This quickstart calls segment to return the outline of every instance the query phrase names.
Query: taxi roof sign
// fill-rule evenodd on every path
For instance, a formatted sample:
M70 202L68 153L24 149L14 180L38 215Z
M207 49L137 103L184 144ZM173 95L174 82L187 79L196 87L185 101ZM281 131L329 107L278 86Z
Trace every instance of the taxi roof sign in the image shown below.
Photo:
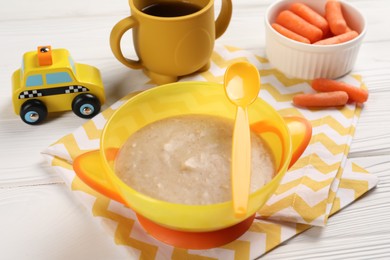
M52 53L51 46L38 46L37 53L38 62L39 66L46 66L51 65L53 64L52 57Z

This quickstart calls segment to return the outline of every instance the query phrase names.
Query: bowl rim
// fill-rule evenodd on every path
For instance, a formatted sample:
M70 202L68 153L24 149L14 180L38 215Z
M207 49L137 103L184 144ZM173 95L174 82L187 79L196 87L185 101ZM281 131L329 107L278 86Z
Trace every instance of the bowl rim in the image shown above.
M100 154L106 177L112 184L120 195L121 197L123 193L121 190L125 190L138 198L137 201L148 201L152 206L159 205L159 208L165 207L164 208L173 210L179 208L184 211L193 211L209 212L222 211L233 204L231 200L218 203L201 205L196 205L175 203L153 198L138 191L123 182L115 173L110 166L106 154L104 140L107 130L111 126L110 122L118 115L122 108L131 104L134 100L147 97L151 91L157 91L162 88L167 88L173 86L187 87L195 84L204 87L224 88L222 84L213 82L190 81L188 82L177 82L158 86L147 90L132 97L125 102L110 116L105 125L101 134L100 145ZM262 193L268 194L275 186L277 187L281 179L286 173L292 154L292 144L291 135L289 135L282 141L286 142L285 153L286 156L280 165L271 181L249 195L250 198L254 198L258 196ZM161 225L166 225L171 228L175 227L179 229L190 230L200 230L207 231L215 229L219 229L225 227L235 224L245 219L250 215L240 218L235 219L235 223L229 219L222 220L218 223L214 223L212 229L210 224L198 224L203 227L195 227L193 223L184 226L183 224L172 225L172 223L155 222ZM271 108L273 110L273 114L278 115L280 121L283 121L283 117L269 104L259 97L258 96L257 102L264 106ZM287 125L282 126L288 134L289 132ZM138 211L139 207L135 207L134 210L139 214L144 215ZM124 202L128 203L129 199L123 198ZM233 213L233 209L231 206L231 210Z

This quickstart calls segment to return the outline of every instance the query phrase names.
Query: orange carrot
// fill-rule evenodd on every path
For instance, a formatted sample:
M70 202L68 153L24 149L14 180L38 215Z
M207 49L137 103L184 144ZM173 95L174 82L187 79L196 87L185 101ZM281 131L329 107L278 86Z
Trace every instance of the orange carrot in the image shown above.
M359 35L356 31L349 31L349 32L328 38L324 39L314 43L316 45L326 45L337 44L349 41L355 38Z
M332 92L326 92L311 94L298 94L293 97L293 104L297 106L306 107L323 107L342 106L346 104L348 100L348 95L346 92L342 91L334 91Z
M333 80L323 78L319 78L312 81L312 88L315 90L323 92L336 91L343 91L347 93L349 98L349 101L352 101L360 103L367 101L368 97L368 91L345 83Z
M289 9L291 11L305 20L311 24L321 29L323 33L323 35L327 35L329 31L329 26L327 20L321 15L305 4L296 2L292 4Z
M342 10L341 3L337 1L329 0L326 2L325 9L325 17L329 24L330 29L334 35L339 35L344 33L348 31L348 27L343 15Z
M310 41L306 38L300 35L293 32L294 31L289 30L286 28L276 23L273 23L271 26L278 32L284 36L293 40L305 43L310 44Z
M302 36L310 40L311 44L313 42L319 41L322 38L323 34L321 30L315 26L306 21L302 18L292 12L288 10L283 10L285 11L280 12L276 19L276 23Z

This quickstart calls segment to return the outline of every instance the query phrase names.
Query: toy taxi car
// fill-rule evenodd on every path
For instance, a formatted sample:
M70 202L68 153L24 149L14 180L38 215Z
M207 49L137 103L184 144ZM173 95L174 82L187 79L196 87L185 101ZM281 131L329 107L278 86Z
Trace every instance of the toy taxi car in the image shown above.
M90 65L75 63L69 53L66 49L53 49L49 46L39 46L37 51L28 52L24 54L21 68L15 71L12 76L12 98L15 113L20 115L21 119L28 124L34 125L43 121L49 112L54 112L72 110L78 116L84 118L91 118L97 114L105 100L105 96L104 89L100 73L98 69Z

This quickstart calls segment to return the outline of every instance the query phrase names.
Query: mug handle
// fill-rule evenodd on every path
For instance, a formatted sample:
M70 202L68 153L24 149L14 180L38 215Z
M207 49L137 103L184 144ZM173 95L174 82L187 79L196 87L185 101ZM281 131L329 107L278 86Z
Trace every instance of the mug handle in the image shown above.
M121 40L125 32L126 32L134 27L138 25L138 21L134 19L131 15L119 21L113 28L110 35L110 46L113 53L116 58L124 65L133 69L138 69L142 68L140 61L136 61L131 59L125 58L123 54L120 46Z
M215 26L216 30L215 28L216 33L215 35L215 39L219 38L226 30L230 22L232 14L232 4L231 0L222 0L222 4L220 12L217 19L216 18Z

